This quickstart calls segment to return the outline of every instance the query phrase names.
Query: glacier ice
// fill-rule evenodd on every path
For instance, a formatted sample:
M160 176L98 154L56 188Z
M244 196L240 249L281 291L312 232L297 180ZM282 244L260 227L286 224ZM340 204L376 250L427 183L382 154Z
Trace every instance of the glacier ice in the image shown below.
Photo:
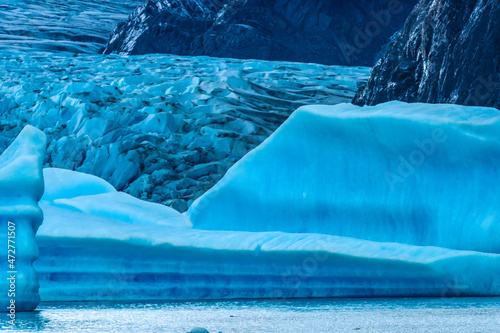
M44 212L45 220L37 235L41 254L35 265L40 277L40 296L43 301L204 299L278 297L388 296L489 295L500 291L498 280L500 259L499 255L432 247L421 247L404 244L376 242L330 235L275 232L216 231L196 230L180 222L177 228L163 224L144 224L141 220L125 221L120 213L115 216L89 213L42 199L40 204ZM171 210L172 219L180 219L182 215L168 208L155 205L159 211ZM110 209L120 211L123 203L109 200ZM146 201L142 209L145 217L154 212ZM99 195L89 195L87 202L99 205ZM45 174L57 174L58 170L45 169ZM72 178L71 172L65 172L58 177ZM97 183L93 179L80 175L91 183ZM48 184L54 179L47 177Z
M135 224L107 217L93 216L42 202L45 221L37 236L41 254L35 265L40 275L40 296L43 301L142 300L178 300L201 299L292 297L447 296L488 295L500 293L500 255L454 250L437 247L421 247L404 244L376 242L330 235L275 232L212 231L154 225Z
M14 53L31 52L38 50L43 50L55 52L96 53L103 47L116 24L125 19L141 2L140 0L108 1L92 0L71 1L47 0L42 1L32 0L5 0L1 2L2 9L0 13L0 49Z
M42 200L52 202L59 199L69 199L82 196L97 195L107 193L113 193L117 191L111 184L100 178L92 175L59 168L45 168L43 171L45 182L45 189L43 195Z
M280 129L265 142L235 165L218 184L192 205L187 214L197 229L224 230L300 232L329 234L383 242L394 242L422 246L435 246L459 250L467 250L500 254L500 215L498 208L499 188L491 185L500 181L499 167L500 157L500 111L492 108L468 107L449 105L408 104L398 102L392 102L373 107L361 108L348 103L334 106L306 106L295 112Z
M0 234L1 240L0 259L0 288L2 292L0 296L0 311L10 311L12 298L15 300L15 311L22 311L35 309L39 302L38 290L39 286L38 277L32 266L33 261L38 257L39 252L35 237L35 233L42 223L43 218L42 211L38 206L38 202L44 192L44 183L42 171L42 164L46 146L46 137L42 132L30 126L26 126L15 140L4 152L0 157Z
M297 107L308 104L335 104L352 100L359 82L368 80L369 68L329 66L278 62L155 55L126 57L93 55L51 54L34 52L29 54L0 53L0 112L2 127L0 134L0 152L10 144L24 123L36 126L47 134L49 142L44 166L75 170L95 175L108 181L116 188L139 198L168 205L184 212L193 201L216 183L228 168L272 133ZM213 165L200 170L189 171L199 164ZM192 174L200 176L188 183L184 179Z
M498 140L500 112L496 109L391 102L379 106L362 108L348 104L333 106L309 106L299 109L264 143L237 163L216 186L195 202L186 215L194 223L144 223L148 215L167 208L158 206L154 209L134 198L144 214L126 218L118 192L102 190L102 182L82 175L80 185L84 189L92 186L84 182L100 184L99 193L61 200L42 200L40 204L45 214L45 221L37 236L41 254L35 265L40 275L40 296L47 301L108 300L167 300L288 297L457 296L500 295L499 223L496 219L496 188L489 186L497 181L496 163L500 154ZM173 221L183 221L180 214L170 209L169 218ZM102 211L101 195L112 195L106 201L109 211ZM52 173L71 178L71 173L46 170L46 174Z
M136 225L159 225L183 228L191 228L192 224L186 217L171 208L158 204L140 200L128 194L118 191L109 183L95 176L73 171L55 168L47 168L43 170L44 178L47 184L45 192L40 201L40 205L43 210L54 208L79 213L89 219L98 218L111 221L115 220ZM52 225L49 223L43 230L47 229ZM66 223L72 224L71 218ZM44 219L49 220L50 216Z
M38 235L41 252L36 268L40 275L40 297L45 301L120 300L173 300L243 298L413 296L499 295L500 256L475 252L459 251L435 247L420 247L394 243L382 243L329 235L270 232L209 231L159 226L140 226L117 222L111 223L88 218L84 215L77 217L75 213L65 215L63 211L44 210L49 227ZM71 223L54 228L70 218Z

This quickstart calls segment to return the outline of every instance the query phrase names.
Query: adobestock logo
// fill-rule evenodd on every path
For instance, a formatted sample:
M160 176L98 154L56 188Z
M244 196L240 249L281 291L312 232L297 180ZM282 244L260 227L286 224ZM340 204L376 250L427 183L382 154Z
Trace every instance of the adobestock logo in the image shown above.
M317 272L323 263L329 260L330 256L330 252L323 250L316 250L310 255L290 267L281 277L281 283L282 287L274 289L271 294L271 298L276 299L284 299L296 296L296 293L300 291L305 291L307 288L307 283L310 282L311 278L317 275ZM323 249L327 249L330 245L321 239L315 243Z
M464 102L465 106L483 106L487 100L491 98L500 91L500 79L498 82L497 80L500 76L500 74L490 73L486 79L484 76L479 76L477 80L478 84L471 95L470 94Z
M387 183L393 192L395 190L398 183L404 183L410 177L414 175L417 169L436 153L438 145L442 144L448 140L448 137L443 129L439 128L435 128L429 138L422 140L415 140L414 142L417 147L405 157L402 155L397 156L399 164L396 172L385 172L385 178Z
M363 27L357 26L353 29L354 33L354 36L351 43L347 42L341 43L341 50L348 64L352 62L353 55L362 53L361 52L373 43L374 39L378 37L391 23L394 17L394 16L402 14L404 8L400 0L389 0L385 9L377 12L373 10L370 11L370 15L373 19L365 24Z

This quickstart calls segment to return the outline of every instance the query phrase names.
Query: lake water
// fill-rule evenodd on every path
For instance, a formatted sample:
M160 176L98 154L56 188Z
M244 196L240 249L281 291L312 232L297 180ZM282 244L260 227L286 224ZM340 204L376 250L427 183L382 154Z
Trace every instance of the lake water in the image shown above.
M477 333L500 332L500 298L422 298L420 299L338 299L316 300L274 300L198 302L141 303L42 303L37 312L17 314L17 331L26 332L142 332L188 332L195 327L204 327L210 332L402 332L430 332ZM1 314L0 326L2 330L15 331L7 324L6 314Z

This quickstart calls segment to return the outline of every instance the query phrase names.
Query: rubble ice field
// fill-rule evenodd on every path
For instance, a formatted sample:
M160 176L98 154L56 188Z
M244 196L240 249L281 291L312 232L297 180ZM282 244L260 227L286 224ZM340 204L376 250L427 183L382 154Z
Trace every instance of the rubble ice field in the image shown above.
M4 150L26 124L35 126L47 135L49 144L44 166L85 172L105 179L118 189L138 198L168 205L181 212L186 211L192 202L217 182L234 163L258 145L282 124L295 109L306 104L335 104L351 101L360 82L368 80L369 68L359 67L342 67L308 64L161 55L129 56L77 55L79 54L59 53L0 54L0 152Z

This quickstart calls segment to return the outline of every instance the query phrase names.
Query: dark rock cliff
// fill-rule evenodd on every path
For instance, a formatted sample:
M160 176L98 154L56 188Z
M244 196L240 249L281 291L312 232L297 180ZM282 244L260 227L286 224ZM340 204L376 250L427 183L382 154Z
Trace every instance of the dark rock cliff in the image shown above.
M135 10L128 20L118 25L103 53L139 54L154 53L168 53L182 55L206 55L219 57L309 62L328 64L372 66L377 55L393 34L403 26L404 21L415 4L416 0L264 0L149 0Z
M496 0L421 0L409 17L403 29L391 44L387 52L378 62L372 71L368 85L360 90L354 100L355 105L373 105L391 100L399 100L408 102L451 103L466 105L489 106L500 108L500 2Z

